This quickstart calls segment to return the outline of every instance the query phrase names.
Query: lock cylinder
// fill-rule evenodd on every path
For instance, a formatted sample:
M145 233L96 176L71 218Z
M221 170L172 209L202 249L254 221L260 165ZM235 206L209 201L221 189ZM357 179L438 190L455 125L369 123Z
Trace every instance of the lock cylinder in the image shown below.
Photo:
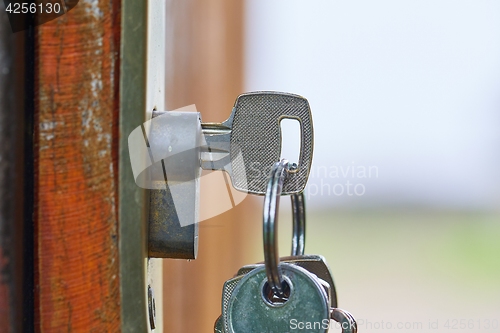
M149 157L153 161L146 177L150 186L149 215L149 256L161 258L195 259L197 255L198 241L198 225L200 185L199 179L201 174L200 159L200 148L203 138L201 124L201 115L197 112L179 112L175 111L159 112L154 111L152 119L144 124L144 130L147 135L149 146Z

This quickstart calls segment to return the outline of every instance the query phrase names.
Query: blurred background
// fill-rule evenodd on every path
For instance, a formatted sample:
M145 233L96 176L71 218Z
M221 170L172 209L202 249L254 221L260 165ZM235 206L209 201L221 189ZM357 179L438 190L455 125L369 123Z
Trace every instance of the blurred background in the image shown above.
M310 196L318 196L309 205L345 207L417 207L477 210L496 210L500 203L500 148L500 96L500 3L496 1L354 1L317 1L310 3L303 1L247 1L245 40L245 90L277 90L295 92L308 98L313 112L315 131L315 157L308 190ZM348 179L353 184L362 183L357 192L365 191L364 195L333 195L333 186L337 183L336 194L340 193ZM364 178L361 171L371 167L373 171ZM339 177L334 177L332 169L338 169Z
M211 1L209 6L191 0L188 5L169 5L170 26L176 35L167 41L167 54L173 53L168 71L175 73L168 86L167 106L171 109L195 103L206 122L226 119L237 93L259 90L276 90L299 94L309 99L314 121L315 147L312 171L306 190L307 216L306 253L325 255L335 277L340 306L355 315L361 332L500 332L500 143L500 2L491 0L474 1L345 1L254 0L233 4L228 1ZM194 263L167 263L166 276L185 269L196 274L198 267L210 266L234 272L243 264L262 260L261 219L262 197L250 197L241 205L220 217L200 224L200 255ZM282 201L280 220L280 254L287 255L290 250L290 204L286 199ZM215 300L203 309L209 315L220 313L220 289L227 276L203 283ZM222 259L225 254L206 254L221 243L232 242L233 251L244 254L229 263ZM296 156L300 138L287 134L282 157ZM215 103L223 77L230 82L235 94ZM165 315L172 318L180 306L173 301ZM197 58L188 64L186 49L198 51ZM198 331L211 331L206 322L199 321ZM181 29L190 42L178 41ZM173 16L172 12L193 13L199 13ZM195 78L191 82L185 79L186 73ZM284 131L294 131L284 125Z

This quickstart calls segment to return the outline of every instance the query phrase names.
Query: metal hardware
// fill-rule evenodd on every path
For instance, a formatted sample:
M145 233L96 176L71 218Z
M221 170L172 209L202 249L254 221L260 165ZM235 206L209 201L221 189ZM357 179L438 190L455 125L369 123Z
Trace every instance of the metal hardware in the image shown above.
M281 273L278 267L279 259L277 244L277 225L280 197L282 193L283 184L288 171L290 168L289 162L285 159L283 159L273 166L267 186L264 200L263 225L264 253L266 272L269 284L271 288L277 296L283 297L283 292L282 283L283 281Z
M299 162L290 173L283 185L283 194L299 193L303 191L308 178L312 160L313 146L313 126L310 108L307 100L300 96L287 93L271 91L257 91L243 94L237 97L231 113L228 119L221 123L206 123L201 125L208 145L203 149L204 154L201 163L203 169L212 170L224 170L229 174L234 188L240 191L263 196L266 192L267 174L270 167L280 159L281 146L280 123L281 119L295 119L301 123L301 141ZM210 153L215 153L223 156L218 159L213 159Z
M297 230L292 242L292 254L304 253L304 213L302 191L307 180L312 157L312 123L309 105L306 99L297 95L274 92L254 92L238 96L230 117L224 123L201 123L200 113L194 112L153 112L153 119L144 123L143 134L139 128L132 136L140 141L146 135L145 142L148 146L149 160L146 155L147 167L141 168L134 176L137 182L150 189L149 226L149 257L196 259L198 236L199 180L202 168L212 170L224 170L230 174L234 189L255 194L265 194L267 175L267 171L247 181L247 171L245 165L258 165L267 170L279 157L281 142L279 120L285 118L293 118L301 121L301 152L299 164L287 165L287 179L283 178L280 187L280 194L297 194L292 197L293 217Z
M305 222L306 224L305 215L305 200L303 192L298 193L300 194L293 194L290 196L292 209L293 219L293 228L292 245L291 256L299 256L304 254L305 248Z
M148 137L150 151L153 161L158 160L155 155L162 153L162 160L152 165L150 180L153 189L150 190L149 220L149 256L160 258L195 259L197 255L198 241L199 180L201 169L199 162L200 154L199 149L202 140L200 115L196 112L159 112L155 111L150 126Z
M277 300L272 296L273 292L269 290L265 267L261 266L253 270L243 277L236 286L229 299L226 313L223 319L227 325L227 333L256 332L290 332L290 320L294 319L300 322L321 322L328 321L330 313L326 292L316 277L301 267L284 263L280 265L287 290L288 298ZM326 327L315 327L315 329L307 329L306 332L316 332L326 333Z

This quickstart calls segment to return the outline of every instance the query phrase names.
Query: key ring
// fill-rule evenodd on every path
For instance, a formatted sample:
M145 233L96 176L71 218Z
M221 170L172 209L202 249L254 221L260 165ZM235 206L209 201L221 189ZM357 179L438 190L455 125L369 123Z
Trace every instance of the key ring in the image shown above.
M284 281L278 268L279 258L277 240L277 226L280 198L284 181L286 177L287 172L296 168L295 164L290 165L286 159L283 159L273 166L267 186L264 201L263 224L264 255L266 272L268 283L276 296L283 298L284 296L282 282ZM304 253L305 241L305 206L303 193L291 195L292 208L293 212L293 227L292 250L292 255L301 255Z
M290 196L292 209L293 225L292 248L291 255L294 256L304 255L305 243L305 203L303 191L297 194L293 194Z

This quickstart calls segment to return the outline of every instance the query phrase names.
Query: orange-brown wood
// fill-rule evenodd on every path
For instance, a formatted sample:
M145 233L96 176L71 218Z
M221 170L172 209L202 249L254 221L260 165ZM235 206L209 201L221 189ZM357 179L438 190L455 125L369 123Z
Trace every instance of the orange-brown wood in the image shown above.
M117 149L118 99L117 90L119 66L119 1L96 0L92 1L82 1L71 11L59 18L38 27L36 35L36 105L35 136L37 143L35 150L36 182L36 200L35 219L36 241L35 257L36 263L35 279L36 289L36 332L118 332L120 328L120 317L117 200Z
M186 1L169 1L167 8L167 60L167 92L166 103L169 110L195 104L204 122L221 122L229 116L236 97L243 92L243 2L230 0L188 0ZM199 244L198 259L191 261L164 259L164 322L165 332L211 332L215 321L221 312L221 294L224 281L232 277L240 266L251 262L257 249L262 248L261 233L261 208L256 202L255 198L248 197L238 206L219 216L199 223ZM201 188L201 201L208 200L207 196L222 197L212 189Z

